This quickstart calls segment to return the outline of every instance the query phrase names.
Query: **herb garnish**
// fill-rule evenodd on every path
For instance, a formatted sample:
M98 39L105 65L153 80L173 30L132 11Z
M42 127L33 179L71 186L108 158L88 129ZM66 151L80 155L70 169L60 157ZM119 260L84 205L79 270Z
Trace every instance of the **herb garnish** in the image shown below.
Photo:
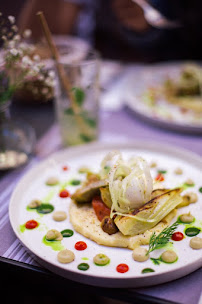
M159 249L165 246L169 241L169 240L176 229L178 227L179 223L180 222L176 221L169 227L167 227L161 232L157 235L156 235L155 231L151 236L149 244L149 248L146 254L147 255L151 252L157 249Z

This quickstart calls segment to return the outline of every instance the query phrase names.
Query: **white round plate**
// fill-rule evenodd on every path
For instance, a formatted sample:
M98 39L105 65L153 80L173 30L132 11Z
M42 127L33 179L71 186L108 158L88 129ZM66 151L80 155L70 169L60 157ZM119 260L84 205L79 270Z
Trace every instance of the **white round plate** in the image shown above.
M159 64L147 66L142 66L137 69L130 69L126 75L124 81L124 101L128 108L138 117L147 122L159 127L181 132L200 134L202 133L202 115L189 110L186 111L179 106L169 103L163 98L159 99L155 104L151 105L145 96L149 88L160 88L168 77L174 79L179 76L181 69L186 64L172 63L169 64Z
M157 175L157 170L166 170L165 179L161 186L172 188L180 185L190 178L194 181L195 185L191 190L197 193L198 197L197 203L185 207L178 211L178 215L189 211L195 216L196 220L195 225L202 227L202 194L198 191L202 184L202 162L201 158L194 154L181 149L156 142L147 143L141 142L118 144L109 144L97 143L66 149L54 154L50 157L43 161L24 176L17 186L12 195L9 208L10 221L14 231L18 238L25 246L43 266L60 275L75 281L98 286L113 287L136 287L153 285L173 280L179 278L192 272L202 266L202 259L201 250L192 250L189 245L190 237L185 237L181 242L174 242L174 246L179 258L177 262L172 264L161 263L160 265L154 265L150 259L144 263L136 262L132 259L132 250L121 248L117 248L101 246L74 231L73 237L64 238L61 242L64 247L73 251L75 255L75 260L69 264L62 264L57 261L57 251L46 245L42 241L46 233L50 229L56 229L60 231L64 229L73 229L68 216L66 220L62 222L55 222L52 218L52 213L41 216L35 211L28 211L27 206L31 200L36 198L50 202L54 206L55 210L62 210L68 213L70 198L59 198L60 186L49 187L45 183L48 177L53 176L58 177L61 182L65 183L73 179L85 180L85 174L78 173L78 169L82 166L86 166L94 171L98 171L102 159L108 151L119 150L122 152L125 159L133 155L138 155L144 157L148 162L155 161L158 167L150 169L153 177ZM93 262L93 257L99 253L105 253L110 259L110 263L105 266L96 266ZM36 229L30 230L26 229L22 232L21 228L25 222L32 219L39 221L39 225ZM118 273L115 268L121 263L126 263L129 267L129 271L125 273ZM77 251L74 246L77 241L84 241L87 245L87 249L81 251ZM87 263L91 267L86 271L81 271L76 267L81 263ZM155 258L159 257L163 250L162 248L151 253L150 257ZM181 167L183 171L183 175L175 175L174 171L176 167ZM152 268L156 272L143 274L140 272L145 268ZM70 193L73 193L78 186L66 186ZM183 224L177 230L183 232L185 228ZM64 171L63 166L68 166L68 170ZM202 236L201 231L198 236Z

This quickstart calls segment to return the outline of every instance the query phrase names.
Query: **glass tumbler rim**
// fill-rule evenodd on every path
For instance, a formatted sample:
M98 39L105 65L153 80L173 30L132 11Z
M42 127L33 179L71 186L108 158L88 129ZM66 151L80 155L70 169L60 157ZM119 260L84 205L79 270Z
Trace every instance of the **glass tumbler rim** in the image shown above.
M65 57L64 53L60 58L59 57L58 64L68 67L71 67L86 66L96 63L100 61L101 57L100 53L97 50L93 49L89 49L84 58L78 59L71 62L65 62ZM87 55L92 55L92 58L87 58L86 59ZM68 56L68 53L67 54Z

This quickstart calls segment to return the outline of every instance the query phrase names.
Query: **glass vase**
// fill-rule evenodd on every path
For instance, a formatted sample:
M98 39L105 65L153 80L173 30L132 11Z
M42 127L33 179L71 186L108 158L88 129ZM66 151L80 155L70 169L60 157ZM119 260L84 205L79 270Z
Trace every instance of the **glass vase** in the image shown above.
M7 170L16 168L24 164L28 161L29 157L32 153L35 142L35 133L32 127L26 123L22 121L18 120L13 121L10 116L10 106L11 102L7 101L2 104L0 102L0 170Z

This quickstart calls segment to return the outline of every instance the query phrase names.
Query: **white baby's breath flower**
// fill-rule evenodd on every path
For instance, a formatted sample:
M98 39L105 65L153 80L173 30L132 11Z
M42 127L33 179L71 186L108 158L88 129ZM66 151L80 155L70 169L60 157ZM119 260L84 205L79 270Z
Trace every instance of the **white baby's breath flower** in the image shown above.
M22 59L22 62L23 64L31 66L33 63L33 62L28 56L24 56Z
M31 45L27 45L27 51L31 52L30 53L34 52L35 48L36 49L34 45L30 44Z
M54 87L55 85L55 81L52 79L48 78L45 80L45 84L49 87Z
M21 38L19 34L18 34L14 36L13 39L13 40L17 42L18 40L19 42Z
M14 25L11 27L14 32L17 32L18 31L18 27L15 25Z
M30 38L30 37L32 33L33 32L29 29L26 29L23 33L23 37L26 38Z
M43 80L45 79L43 75L39 75L38 79L41 81L45 81Z
M36 62L40 61L40 56L38 55L34 55L33 58L35 62L36 60Z
M3 41L7 41L7 37L4 35L3 34L2 39Z
M17 49L13 48L10 50L10 52L13 56L17 56L19 53Z
M13 24L15 23L15 17L10 15L9 17L8 15L8 19L12 25Z
M55 78L55 72L53 71L49 71L48 74L49 77L53 79Z
M27 43L23 42L22 42L20 43L19 43L18 47L23 51L27 50Z
M39 72L39 70L38 66L32 66L32 70L34 74L38 74Z
M14 48L15 46L15 41L12 40L8 42L8 46L11 48Z

